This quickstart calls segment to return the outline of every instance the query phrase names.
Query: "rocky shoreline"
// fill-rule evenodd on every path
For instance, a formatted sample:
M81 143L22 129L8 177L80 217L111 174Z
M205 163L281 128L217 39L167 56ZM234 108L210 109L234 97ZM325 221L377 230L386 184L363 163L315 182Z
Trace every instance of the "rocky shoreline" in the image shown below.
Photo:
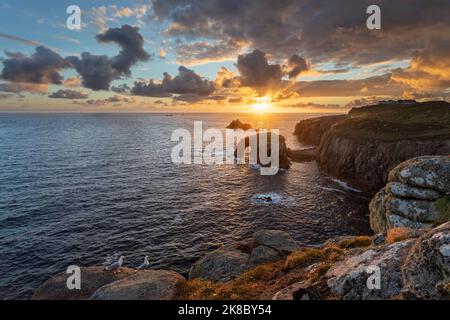
M68 290L66 284L68 275L64 272L52 277L36 290L32 299L37 300L128 300L269 299L282 300L305 299L450 299L450 221L450 201L435 210L444 210L437 216L429 209L420 209L421 214L416 214L418 206L397 206L407 211L392 214L390 205L383 206L391 199L380 201L378 194L371 203L371 225L376 235L339 237L330 240L318 247L302 247L286 232L275 230L261 230L254 233L253 237L215 250L207 254L192 266L188 278L170 270L135 270L123 267L118 273L107 271L102 267L86 267L81 269L82 281L82 290ZM390 182L380 193L406 197L404 201L414 201L407 197L427 197L439 202L439 198L448 201L450 194L450 158L436 156L416 158L401 164L389 173ZM380 288L374 289L366 286L373 267L380 269Z
M170 270L146 270L138 271L121 267L119 273L113 273L101 267L85 267L81 269L82 290L68 290L66 284L67 274L63 272L50 278L37 289L32 298L36 300L76 300L81 299L104 300L132 300L265 299L284 300L317 299L450 299L450 156L450 126L441 126L450 121L450 105L446 103L414 104L410 106L373 106L351 111L348 115L329 118L324 117L300 122L296 128L296 134L303 143L317 145L317 150L311 148L301 152L289 150L283 143L283 154L286 158L310 161L315 155L322 170L372 192L377 191L369 206L372 235L331 239L322 245L315 247L302 247L287 233L277 230L261 230L254 233L253 237L208 253L191 267L188 278ZM428 112L437 105L437 118L423 120L418 112ZM379 287L369 287L369 277L378 271ZM392 118L386 123L385 112Z

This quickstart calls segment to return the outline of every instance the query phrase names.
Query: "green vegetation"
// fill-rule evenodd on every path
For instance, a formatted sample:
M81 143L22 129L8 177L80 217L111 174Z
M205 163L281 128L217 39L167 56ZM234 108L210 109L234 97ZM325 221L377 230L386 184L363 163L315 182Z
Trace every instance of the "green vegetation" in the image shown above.
M432 138L450 138L450 104L443 102L425 102L421 103L402 105L381 105L369 106L351 110L349 114L351 118L343 121L334 126L331 130L335 133L341 136L351 138L357 138L369 140L394 141L404 139L422 139L424 140Z
M445 196L437 200L435 205L442 218L442 222L449 221L450 219L450 196Z

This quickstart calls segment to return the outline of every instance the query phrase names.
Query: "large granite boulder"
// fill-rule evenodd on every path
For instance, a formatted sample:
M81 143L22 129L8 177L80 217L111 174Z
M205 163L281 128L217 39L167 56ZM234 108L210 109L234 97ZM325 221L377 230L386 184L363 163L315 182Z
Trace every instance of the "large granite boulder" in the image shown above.
M226 282L234 279L258 264L278 261L284 258L292 252L299 249L297 242L288 234L282 231L274 230L262 230L254 233L252 238L234 245L225 246L209 253L194 264L191 268L189 275L189 279L193 279L198 278L220 282Z
M105 271L105 267L99 266L94 267L81 267L81 290L69 290L67 287L67 280L70 275L64 272L58 274L52 277L41 285L34 293L32 297L33 300L82 300L87 299L98 289L103 286L115 281L120 280L134 274L135 270L128 268L121 268L119 273L114 273Z
M424 156L408 160L400 164L389 173L389 177L387 185L375 195L369 205L371 227L376 233L384 232L391 228L399 227L418 228L429 227L450 220L450 158L445 156Z
M285 255L293 252L299 249L299 245L290 235L285 232L277 230L263 230L256 232L253 236L255 243L256 248L259 244L264 246L269 247Z
M247 262L249 258L249 254L232 248L223 248L210 252L194 264L191 268L189 275L189 279L193 279L198 278L206 280L210 280L220 282L230 281L247 270L248 270Z
M135 274L108 284L100 288L91 296L90 300L170 300L175 297L177 285L180 281L185 281L184 277L174 271L162 270L145 270L135 273Z
M403 275L405 287L414 298L423 299L450 299L450 221L440 226L425 234L415 243L406 260L403 266Z
M404 262L406 255L413 244L414 240L407 240L389 245L385 245L373 248L365 249L352 254L344 260L333 265L326 274L327 279L327 283L333 296L337 296L343 299L365 299L384 299L392 297L399 294L403 287L401 267ZM374 266L380 269L381 283L380 289L374 288L369 288L367 281L374 271Z

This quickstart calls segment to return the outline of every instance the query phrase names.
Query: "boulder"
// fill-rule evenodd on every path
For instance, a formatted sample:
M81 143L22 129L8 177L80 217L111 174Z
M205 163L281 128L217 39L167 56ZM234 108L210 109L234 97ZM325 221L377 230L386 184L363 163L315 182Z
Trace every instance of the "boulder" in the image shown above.
M82 300L87 299L98 289L103 286L115 281L120 280L134 274L135 270L127 268L121 268L119 273L114 273L105 271L105 268L101 266L97 266L93 267L81 267L81 290L69 290L67 287L67 280L70 275L64 272L58 274L52 277L41 285L38 289L36 289L32 297L33 300Z
M285 232L277 230L262 230L257 232L253 235L255 246L261 245L272 248L281 254L286 255L295 251L299 249L299 245L290 235Z
M401 268L408 252L415 240L406 240L389 245L384 245L362 250L354 250L346 257L341 261L334 264L326 273L327 283L332 296L336 296L345 299L385 299L390 298L399 294L403 287ZM381 289L367 287L369 278L373 273L374 267L380 268L381 283Z
M421 236L414 245L405 262L402 271L405 284L405 287L414 298L421 299L450 299L450 221Z
M194 264L191 268L189 275L189 279L193 279L198 278L220 282L226 282L232 280L249 269L247 262L249 258L249 254L232 248L225 247L211 252L206 255Z
M371 228L376 232L384 232L391 228L397 227L422 228L442 223L450 219L450 208L448 195L450 191L450 158L442 156L426 156L411 159L400 164L389 173L389 179L387 185L376 194L369 205Z
M279 260L282 259L278 251L264 245L262 245L255 247L251 252L248 264L249 263L251 265L255 265L259 264L264 263L274 262Z
M123 279L112 282L100 288L91 296L90 300L169 300L174 298L176 293L176 287L179 282L185 280L183 276L174 271L162 270L144 270L136 273Z

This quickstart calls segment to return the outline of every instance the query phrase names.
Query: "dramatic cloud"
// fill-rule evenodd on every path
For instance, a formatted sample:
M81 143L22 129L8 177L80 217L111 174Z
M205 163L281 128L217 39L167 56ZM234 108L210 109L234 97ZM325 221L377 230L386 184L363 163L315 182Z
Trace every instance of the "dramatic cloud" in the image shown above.
M272 83L280 82L283 75L282 69L280 65L270 65L268 61L264 52L258 50L254 50L254 51L248 54L244 55L239 55L236 66L238 69L241 76L241 83L243 86L256 87L263 87L267 86Z
M164 77L161 83L157 83L153 80L149 80L148 82L142 81L136 81L132 90L132 94L136 95L157 97L170 96L177 94L181 95L186 94L192 94L200 96L207 96L214 92L214 83L200 76L193 71L181 65L178 70L178 75L173 77L167 73L164 73Z
M63 85L66 87L79 87L81 85L81 81L79 77L72 77L65 79Z
M112 28L103 33L96 36L99 43L117 43L122 49L120 53L112 59L112 68L121 74L128 75L130 74L130 67L140 61L148 61L150 57L148 53L144 49L144 39L139 33L139 28L126 25L124 25L120 28Z
M27 45L34 46L41 46L42 44L36 41L26 39L14 36L15 35L12 35L0 32L0 38L1 38L14 41L17 42Z
M112 81L131 74L130 68L138 62L143 61L147 61L150 57L148 53L143 49L144 41L142 37L139 33L139 28L124 25L120 28L113 28L108 30L101 34L97 35L97 40L101 43L117 43L122 49L118 55L111 58L104 55L93 55L87 52L82 53L81 58L73 56L66 58L78 72L82 78L82 85L95 91L102 90L108 90Z
M295 54L288 60L288 63L287 68L288 68L287 72L290 79L294 79L298 76L303 72L307 70L308 70L308 66L306 60L303 58Z
M55 92L48 96L49 98L62 99L86 99L88 98L88 94L82 92L66 89L68 90L59 90Z
M35 53L28 57L21 54L5 52L8 58L2 61L4 66L1 76L4 80L8 80L14 82L18 82L42 84L62 84L63 78L60 74L60 70L70 67L70 64L57 53L43 46L40 46L35 49Z
M86 103L88 105L102 106L111 104L115 106L119 106L125 103L134 103L136 102L134 98L132 97L125 97L117 95L104 99L99 99L95 100L91 99L92 100L87 100Z
M117 93L124 94L129 94L131 92L131 88L126 84L122 84L120 85L111 87L111 90Z

